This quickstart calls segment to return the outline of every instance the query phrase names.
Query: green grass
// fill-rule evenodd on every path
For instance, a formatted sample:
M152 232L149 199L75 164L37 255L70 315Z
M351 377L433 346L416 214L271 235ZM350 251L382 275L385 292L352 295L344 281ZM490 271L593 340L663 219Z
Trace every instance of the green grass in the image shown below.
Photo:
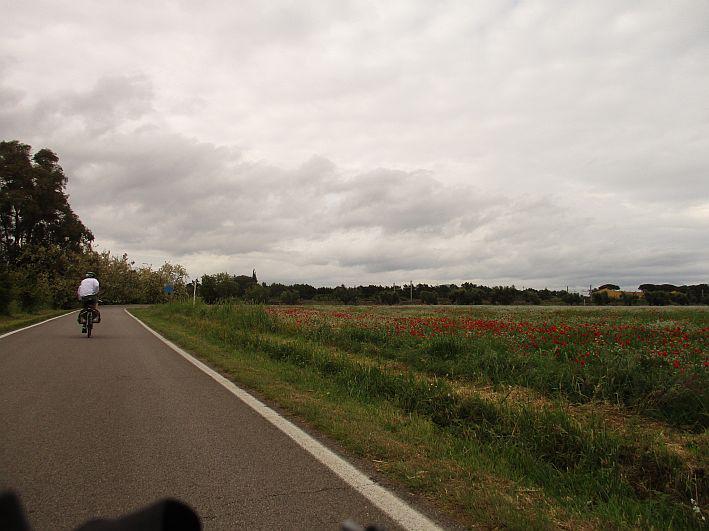
M133 310L135 314L172 339L194 351L236 381L260 392L336 439L353 452L375 463L380 471L466 525L521 528L550 528L559 526L688 528L700 527L688 502L693 496L705 507L707 482L698 471L707 464L707 434L664 423L649 423L619 400L615 406L599 400L574 401L572 396L535 385L533 379L505 379L522 360L503 362L508 344L498 338L478 338L474 345L456 334L425 339L394 335L366 324L325 319L302 326L253 306L209 306L172 305ZM390 316L422 315L409 309L385 310ZM474 371L461 369L487 354L489 361L473 363ZM650 320L643 314L639 322L657 322L655 313ZM535 368L528 360L520 375ZM449 308L441 310L453 315L461 310ZM544 319L557 314L544 309Z
M25 327L45 320L54 317L68 313L68 310L44 310L34 313L15 313L11 315L0 315L0 334Z

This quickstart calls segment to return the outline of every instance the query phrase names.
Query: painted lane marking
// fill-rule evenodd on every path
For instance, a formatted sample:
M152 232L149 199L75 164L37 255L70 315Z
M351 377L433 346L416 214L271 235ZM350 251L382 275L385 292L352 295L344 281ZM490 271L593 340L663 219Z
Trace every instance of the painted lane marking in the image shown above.
M13 334L35 327L46 323L53 320L68 316L79 311L80 310L76 310L57 316L51 318L19 329L8 332L4 334L0 335L0 339L2 339Z
M173 350L215 380L277 428L284 433L368 500L405 529L416 530L441 530L441 528L431 520L414 509L398 497L383 487L375 483L362 472L276 412L220 374L192 356L184 350L155 331L125 309L126 313Z

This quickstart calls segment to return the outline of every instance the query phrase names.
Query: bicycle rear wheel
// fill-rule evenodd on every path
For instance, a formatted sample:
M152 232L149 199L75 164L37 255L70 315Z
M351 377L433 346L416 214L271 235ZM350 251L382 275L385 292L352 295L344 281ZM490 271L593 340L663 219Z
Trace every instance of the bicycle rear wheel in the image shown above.
M93 323L93 313L94 312L91 311L87 312L86 320L87 338L90 338L92 333Z

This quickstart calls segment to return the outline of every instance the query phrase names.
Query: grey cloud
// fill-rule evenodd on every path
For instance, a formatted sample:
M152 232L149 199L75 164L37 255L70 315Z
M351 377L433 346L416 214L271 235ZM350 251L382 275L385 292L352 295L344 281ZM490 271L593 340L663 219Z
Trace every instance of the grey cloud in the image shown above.
M59 112L65 116L81 116L90 132L99 133L126 120L137 119L152 111L153 90L150 81L144 76L115 76L100 78L92 89L86 93L62 94L53 102L49 102L49 107L56 106Z
M31 101L26 90L0 85L0 115L4 123L3 131L21 133L31 129L35 131L47 131L96 136L125 125L128 121L137 121L151 113L153 97L152 88L148 79L143 76L113 76L99 78L93 86L87 90L79 91L58 90L54 95L36 102Z
M132 3L111 6L79 1L70 3L31 2L15 9L0 25L0 135L56 150L68 175L72 205L103 243L134 253L138 262L164 257L203 271L260 269L268 280L387 282L407 280L535 283L555 287L601 281L701 281L709 268L709 180L709 123L706 19L709 7L698 2L625 4L607 1L578 4L539 2L327 2L279 3L211 1L198 9L187 1L166 6Z
M251 242L253 249L263 250L289 238L318 238L335 232L359 229L382 229L391 234L409 231L432 230L440 234L440 228L466 208L450 204L455 196L461 204L461 195L458 190L451 191L428 175L383 170L350 179L344 178L331 161L321 158L313 159L299 168L289 171L252 163L239 163L239 153L157 133L155 137L139 137L140 142L126 144L124 137L105 138L106 146L97 148L92 154L97 160L88 160L77 167L78 180L70 188L79 210L105 206L110 215L103 228L109 238L115 237L111 230L121 210L109 207L117 201L133 207L125 209L127 218L118 222L143 227L159 228L162 245L173 245L185 252L203 249L221 252L243 252ZM144 239L148 247L161 244L148 235ZM96 194L100 188L105 196Z

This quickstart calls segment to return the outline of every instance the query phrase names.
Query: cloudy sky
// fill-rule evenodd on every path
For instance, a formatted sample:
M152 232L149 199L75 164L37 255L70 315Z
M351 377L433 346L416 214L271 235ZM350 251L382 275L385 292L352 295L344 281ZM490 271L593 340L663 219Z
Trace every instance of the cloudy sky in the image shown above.
M123 2L0 0L0 138L55 150L69 178L70 203L95 236L100 249L127 253L138 263L182 262L192 275L217 272L249 273L253 267L264 282L308 282L316 285L419 282L469 282L557 288L612 282L631 289L643 282L697 283L709 281L709 3L705 1L401 1L203 1Z

